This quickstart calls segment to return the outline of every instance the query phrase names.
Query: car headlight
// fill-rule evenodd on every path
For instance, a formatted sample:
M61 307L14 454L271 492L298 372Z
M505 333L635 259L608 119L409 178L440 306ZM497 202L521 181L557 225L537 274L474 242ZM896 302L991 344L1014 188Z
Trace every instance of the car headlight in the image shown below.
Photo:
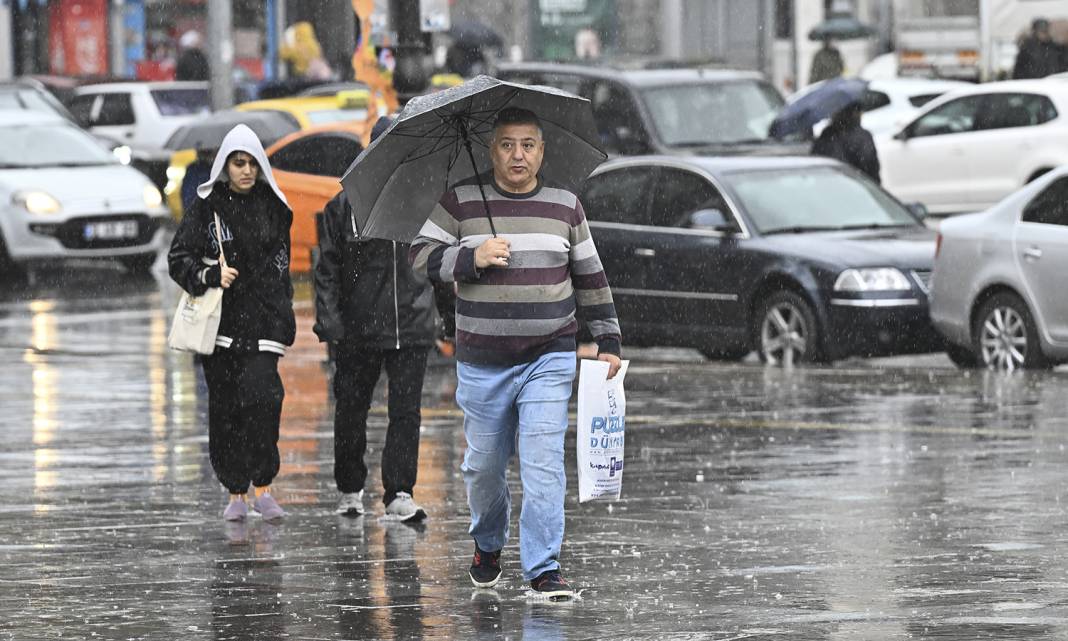
M908 279L900 270L893 268L864 268L860 269L848 269L842 272L837 279L834 286L834 291L862 292L879 291L906 291L911 290L911 285Z
M123 165L130 165L132 161L132 148L127 145L119 145L112 149L112 153L119 161Z
M23 208L31 213L38 214L52 214L59 213L62 208L60 202L46 192L40 191L21 191L13 194L12 199L13 204Z
M152 185L145 185L143 192L143 197L146 208L152 209L160 207L163 201L162 196L157 188Z

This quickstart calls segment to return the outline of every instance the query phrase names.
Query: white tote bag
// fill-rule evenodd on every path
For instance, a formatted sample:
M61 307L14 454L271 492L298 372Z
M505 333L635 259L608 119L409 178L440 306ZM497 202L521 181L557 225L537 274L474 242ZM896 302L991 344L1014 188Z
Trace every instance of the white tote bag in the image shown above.
M629 361L624 360L616 376L607 380L609 363L597 360L581 360L580 365L577 416L577 460L580 503L596 499L614 500L619 498L621 491L624 454L625 428L625 409L624 380Z
M211 287L202 296L193 296L183 291L173 318L168 340L171 349L208 355L213 354L222 312L223 287ZM225 257L222 251L219 217L215 213L215 232L220 251L220 266L226 266Z

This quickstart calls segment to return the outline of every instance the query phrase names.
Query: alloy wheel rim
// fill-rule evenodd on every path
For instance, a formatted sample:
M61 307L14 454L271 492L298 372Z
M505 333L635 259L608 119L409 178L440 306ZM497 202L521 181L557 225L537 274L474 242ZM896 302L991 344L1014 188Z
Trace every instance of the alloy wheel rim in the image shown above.
M980 345L983 361L989 368L1011 372L1023 367L1026 359L1028 344L1025 324L1021 315L1013 308L1006 306L1000 306L991 311L984 321L980 335Z
M765 362L769 364L790 367L801 361L807 350L808 333L803 316L798 308L788 303L780 303L770 308L765 315L761 328L761 347Z

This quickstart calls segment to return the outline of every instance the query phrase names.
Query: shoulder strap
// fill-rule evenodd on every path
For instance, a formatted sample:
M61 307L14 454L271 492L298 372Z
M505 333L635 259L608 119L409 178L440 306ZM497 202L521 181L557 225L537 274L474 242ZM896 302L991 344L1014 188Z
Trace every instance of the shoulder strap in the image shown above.
M221 235L221 223L217 212L213 212L215 223L215 234L219 249L219 260L221 266L226 266L226 262L225 255L223 251L223 247Z

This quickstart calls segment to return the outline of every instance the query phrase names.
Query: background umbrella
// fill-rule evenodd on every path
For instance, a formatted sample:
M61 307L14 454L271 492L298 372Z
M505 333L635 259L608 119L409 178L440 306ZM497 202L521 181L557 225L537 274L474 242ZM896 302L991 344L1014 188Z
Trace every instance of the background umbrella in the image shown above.
M285 114L275 111L245 111L227 110L211 114L203 118L179 127L166 143L165 148L174 150L189 149L217 149L225 135L236 125L244 124L250 127L260 140L264 147L293 132L299 130L299 124L293 119Z
M860 22L857 18L851 15L840 15L829 17L810 30L808 36L810 40L819 41L828 38L835 40L847 40L871 37L877 33L876 29Z
M576 191L592 170L605 160L588 100L555 88L508 83L488 76L480 76L455 87L412 99L385 132L358 156L341 180L355 214L362 235L406 242L413 240L441 195L457 182L492 169L488 151L495 115L506 106L528 109L540 118L545 142L545 156L539 175L544 180Z
M769 129L769 137L782 138L800 132L810 132L815 124L851 104L859 101L864 94L868 83L862 80L849 78L832 78L812 87L803 95L795 101L786 105L772 123Z
M494 47L499 48L503 46L503 39L495 30L480 22L472 20L461 20L453 22L448 33L454 42L461 46L469 48Z

